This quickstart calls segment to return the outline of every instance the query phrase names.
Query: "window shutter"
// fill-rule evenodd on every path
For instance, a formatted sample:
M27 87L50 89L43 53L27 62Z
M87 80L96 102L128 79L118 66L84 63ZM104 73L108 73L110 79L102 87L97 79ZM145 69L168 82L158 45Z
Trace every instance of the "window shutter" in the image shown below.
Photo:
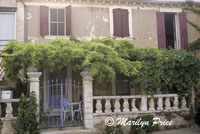
M122 23L121 18L122 14L121 13L121 9L119 8L115 9L113 9L113 21L114 25L113 23L114 27L114 36L121 37L122 37Z
M158 38L158 47L159 49L166 48L166 43L165 28L165 21L164 17L165 19L164 14L163 12L157 12L156 16L157 14L157 32L158 36L157 34Z
M41 36L48 35L49 35L49 8L46 6L40 6L40 34Z
M129 37L129 18L128 14L129 14L128 10L124 9L122 10L121 10L122 24L122 37Z
M69 6L67 6L66 9L66 35L71 35L71 5Z
M182 12L183 13L179 13L179 18L180 32L180 36L181 48L185 49L186 51L188 49L188 45L187 30L187 24L186 17L186 13Z

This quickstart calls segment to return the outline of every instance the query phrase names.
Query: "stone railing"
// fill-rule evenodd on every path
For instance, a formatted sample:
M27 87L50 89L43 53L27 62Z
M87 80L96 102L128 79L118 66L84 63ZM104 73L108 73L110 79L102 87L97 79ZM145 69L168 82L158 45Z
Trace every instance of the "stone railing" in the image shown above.
M19 99L2 99L1 98L0 103L2 103L6 104L5 113L5 117L1 117L4 118L13 118L14 117L13 112L13 108L12 104L14 103L18 103L19 101ZM3 111L3 109L1 106L1 111Z
M2 116L1 114L1 120L3 124L2 126L1 133L4 134L14 134L15 132L14 127L13 129L12 123L16 118L15 116L14 118L13 112L14 114L13 109L13 105L11 104L16 103L20 102L19 101L19 99L5 99L3 100L4 99L0 100L1 105L2 103L6 104L6 108L4 110L1 106L1 112L5 110L5 116ZM17 107L16 109L18 109Z
M183 102L179 102L179 96L176 94L157 94L152 96L150 95L146 96L142 95L120 96L95 96L93 97L95 105L94 112L94 114L99 115L97 114L124 113L144 113L157 112L161 112L184 111L188 110L186 100L183 96L182 101Z

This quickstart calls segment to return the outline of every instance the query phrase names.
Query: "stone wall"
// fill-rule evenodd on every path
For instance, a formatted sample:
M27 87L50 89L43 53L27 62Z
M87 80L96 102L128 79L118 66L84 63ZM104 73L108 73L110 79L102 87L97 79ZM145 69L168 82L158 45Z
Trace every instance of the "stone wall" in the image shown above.
M16 7L16 0L0 0L0 7Z
M115 121L114 126L116 126L118 121L116 120L119 118L127 118L131 119L132 118L136 118L137 116L154 115L152 116L156 117L160 118L161 121L167 120L168 121L172 121L172 126L159 125L158 130L163 130L172 128L189 127L194 123L190 120L186 120L184 116L180 116L180 113L165 113L167 114L161 113L136 113L134 114L124 114L112 115L114 114L106 115L94 115L94 134L98 134L104 130L105 126L105 121L107 117L112 117L114 120ZM122 125L123 130L125 134L128 134L130 131L130 127L129 125L125 126ZM182 115L188 115L188 112L184 113L183 111Z
M69 5L72 5L71 36L77 39L82 40L89 40L93 38L97 38L112 37L112 30L113 30L112 26L113 22L112 18L112 9L117 8L129 9L129 14L132 14L131 18L128 18L132 20L132 24L129 24L129 27L133 29L130 30L132 37L128 38L131 41L137 46L150 47L157 47L158 42L157 41L157 25L156 12L166 12L173 11L171 12L177 11L175 16L178 16L178 13L182 11L182 7L176 8L178 7L166 7L164 8L156 6L146 7L144 6L143 8L127 5L129 6L119 5L118 6L112 5L96 5L84 4L80 5L76 3L58 3L60 2L55 3L47 2L45 6L63 8ZM40 5L45 5L45 3L37 3L32 4L31 1L28 5L28 39L34 42L49 42L52 38L45 38L40 35ZM188 24L188 36L189 42L191 42L198 38L200 34L194 30L195 29ZM199 18L195 13L191 12L187 12L187 19L188 19L194 22L200 23ZM178 19L176 23L179 23Z

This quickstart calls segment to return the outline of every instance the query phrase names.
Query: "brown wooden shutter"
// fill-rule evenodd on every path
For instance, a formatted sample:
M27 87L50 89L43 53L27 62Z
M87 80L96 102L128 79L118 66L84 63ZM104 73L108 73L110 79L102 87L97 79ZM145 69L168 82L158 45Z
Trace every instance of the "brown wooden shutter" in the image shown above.
M165 20L164 13L162 12L157 12L157 32L158 36L157 34L158 38L158 47L159 49L166 48L166 43L165 28Z
M129 18L128 14L129 14L128 10L124 9L122 11L121 9L121 14L122 20L121 18L122 22L122 37L129 37Z
M114 36L121 37L122 37L122 24L121 17L122 19L121 15L122 17L121 10L120 8L116 8L118 9L113 9L113 21L114 25L113 23L114 27Z
M49 8L46 6L40 6L40 34L41 36L48 35L49 35Z
M67 6L66 9L66 35L71 35L71 5L69 6Z
M187 30L187 26L186 13L184 12L180 13L179 14L179 18L180 32L180 36L181 48L185 49L186 51L188 48L188 43Z

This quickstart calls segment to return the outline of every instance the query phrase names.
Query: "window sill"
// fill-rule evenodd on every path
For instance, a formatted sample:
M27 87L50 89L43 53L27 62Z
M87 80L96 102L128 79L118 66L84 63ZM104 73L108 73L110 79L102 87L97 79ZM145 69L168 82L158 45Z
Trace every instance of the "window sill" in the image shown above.
M46 35L48 36L44 36L44 38L49 40L62 39L69 40L71 38L68 36L54 36Z

